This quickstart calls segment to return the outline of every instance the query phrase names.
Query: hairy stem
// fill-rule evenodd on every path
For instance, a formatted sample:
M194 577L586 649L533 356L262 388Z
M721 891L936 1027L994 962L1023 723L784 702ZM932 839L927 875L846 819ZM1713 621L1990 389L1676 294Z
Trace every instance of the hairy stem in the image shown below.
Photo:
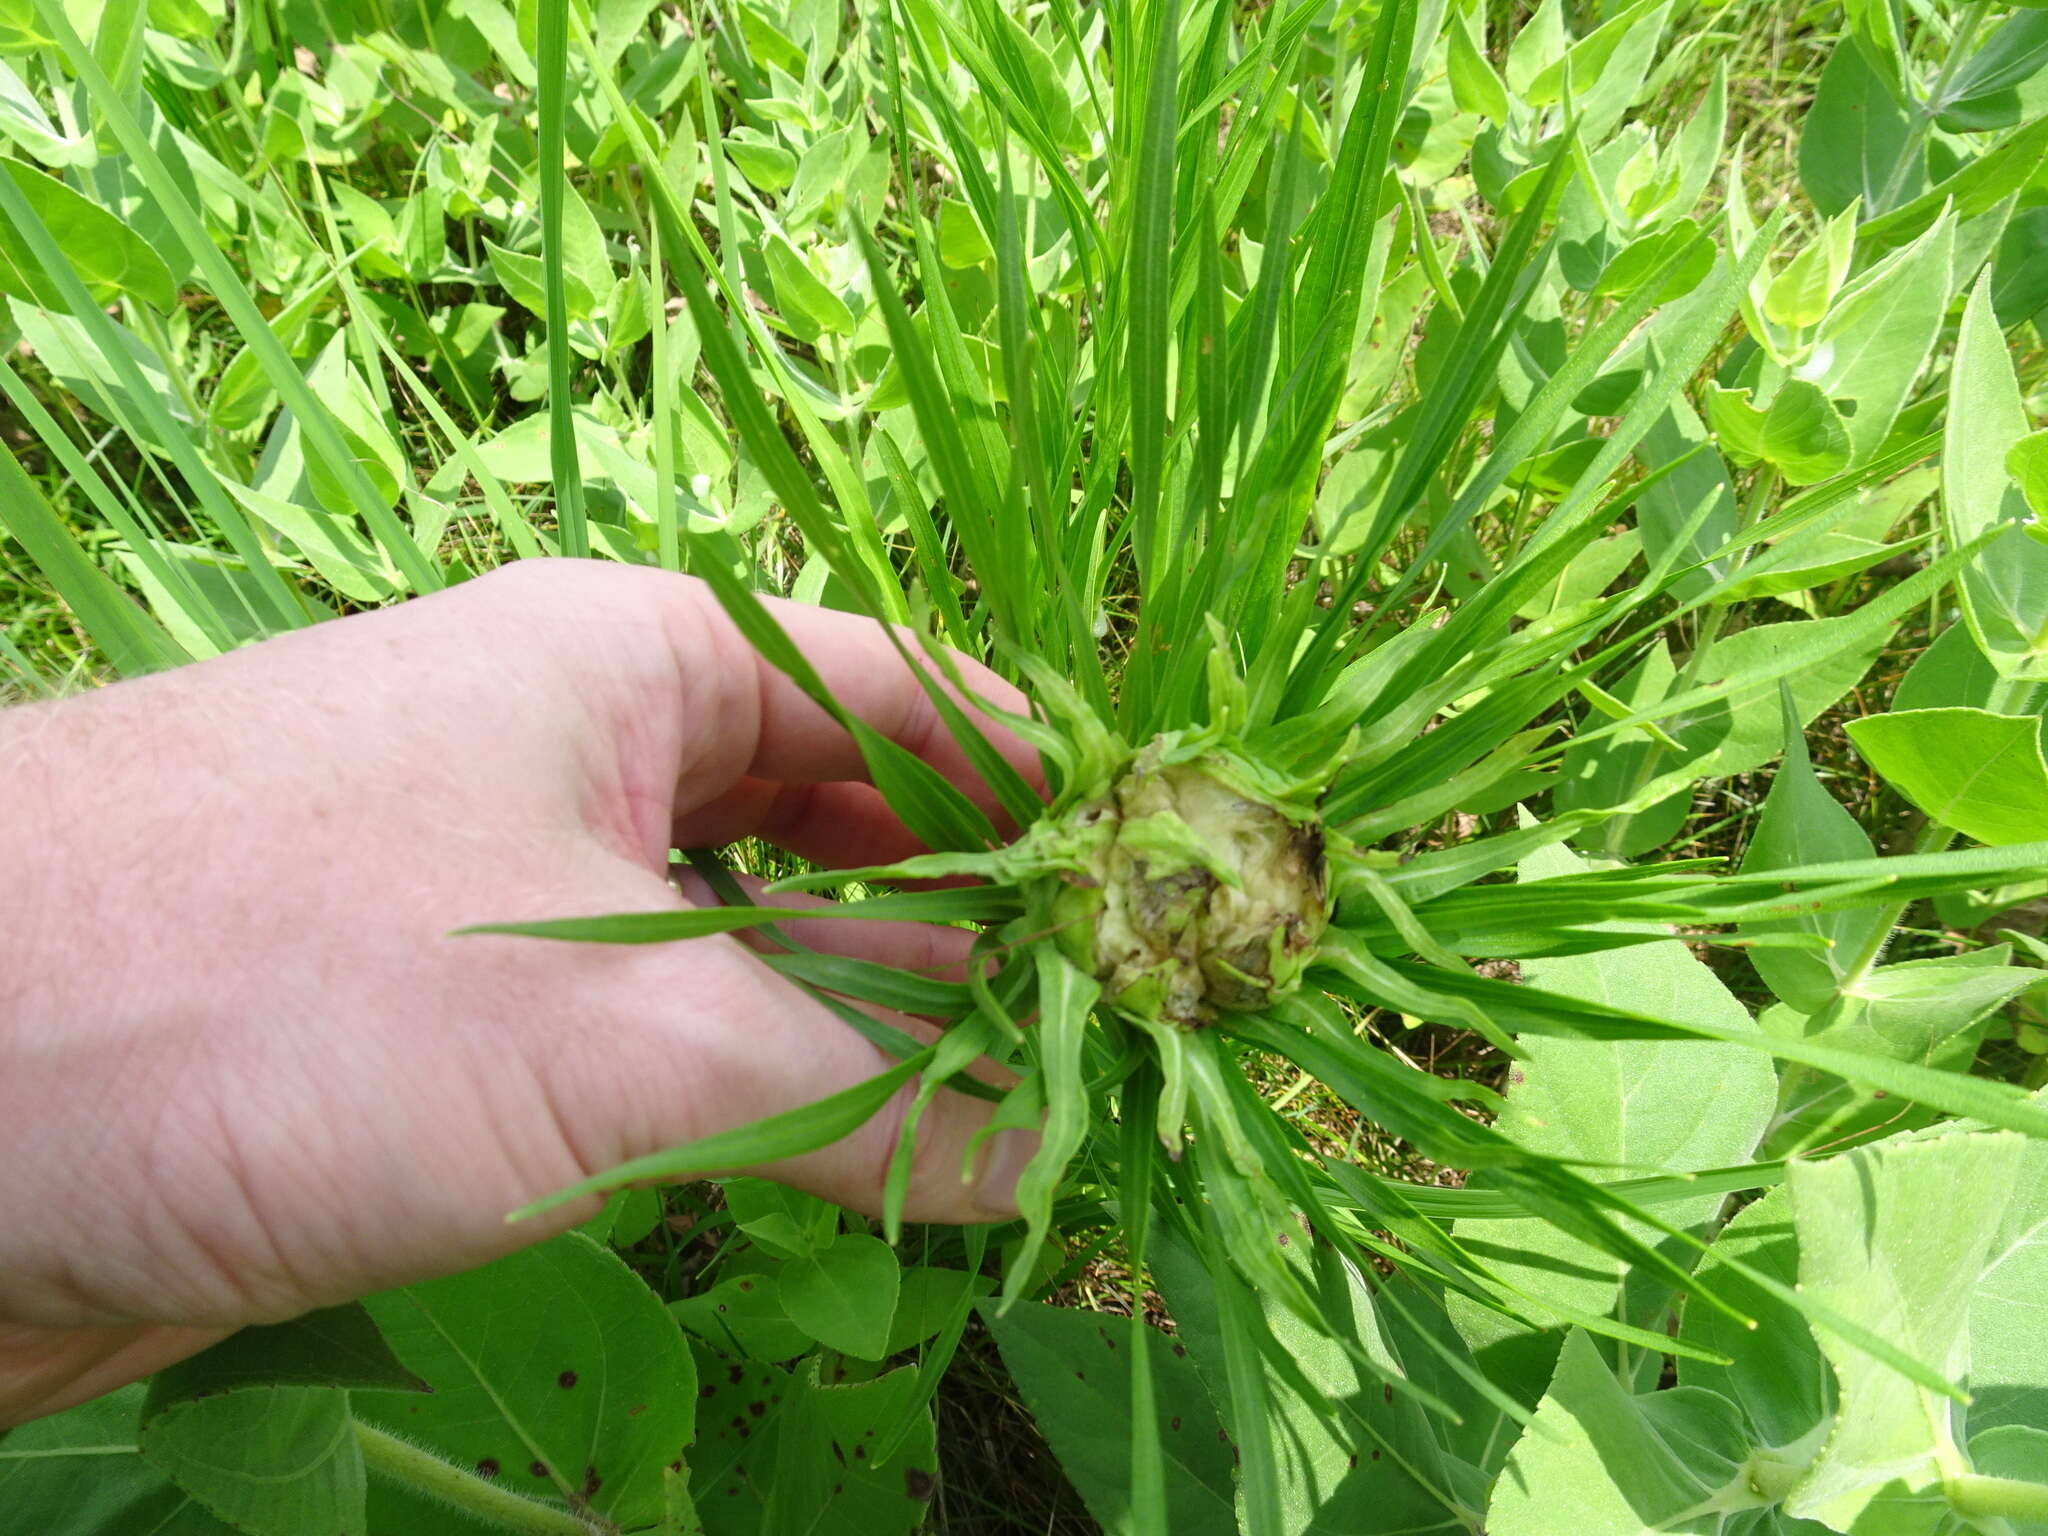
M399 1438L358 1420L354 1427L367 1469L420 1495L460 1511L489 1526L525 1536L592 1536L613 1530L609 1523L596 1521L539 1502L489 1482Z
M2001 1517L2030 1522L2048 1519L2048 1486L2025 1481L1974 1473L1966 1473L1947 1480L1946 1489L1952 1510L1965 1518Z

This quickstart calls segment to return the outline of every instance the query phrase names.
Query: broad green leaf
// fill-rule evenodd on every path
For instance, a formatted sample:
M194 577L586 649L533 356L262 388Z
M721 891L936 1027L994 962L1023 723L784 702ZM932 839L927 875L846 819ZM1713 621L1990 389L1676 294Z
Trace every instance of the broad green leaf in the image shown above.
M1649 1169L1703 1169L1746 1161L1766 1129L1775 1095L1775 1076L1766 1057L1735 1044L1523 1038L1526 1060L1513 1066L1499 1127L1530 1151L1583 1160L1613 1177ZM1523 972L1529 984L1563 995L1639 1008L1747 1033L1756 1027L1748 1013L1710 970L1674 938L1604 952L1529 962ZM1460 1221L1454 1230L1460 1241L1498 1252L1497 1268L1539 1303L1548 1298L1596 1315L1614 1308L1623 1274L1619 1260L1555 1229ZM1547 1372L1547 1351L1517 1340L1519 1330L1497 1316L1454 1302L1451 1314L1475 1349L1500 1343L1525 1371L1540 1357ZM1573 855L1556 847L1523 863L1522 882L1532 884L1585 868ZM1710 1218L1720 1201L1708 1196L1662 1209L1661 1216L1682 1228Z
M220 1343L172 1368L178 1393L183 1396L230 1391L253 1385L290 1385L421 1391L427 1386L398 1361L367 1311L358 1303L317 1310L283 1323L242 1329Z
M2048 1143L2029 1141L2020 1155L2018 1169L1979 1277L1969 1315L1971 1405L1967 1416L1972 1437L2001 1426L2041 1426L2048 1423L2048 1329L2042 1326L2043 1297L2048 1297Z
M1496 1536L1560 1536L1566 1532L1649 1533L1691 1528L1703 1507L1730 1512L1766 1503L1747 1488L1745 1463L1751 1446L1735 1404L1715 1392L1691 1386L1631 1396L1584 1332L1575 1329L1566 1337L1549 1389L1494 1489L1485 1527Z
M1701 689L1718 691L1719 696L1656 716L1689 753L1703 751L1695 771L1728 777L1761 765L1781 750L1781 718L1767 703L1782 679L1791 690L1802 724L1808 724L1858 683L1881 652L1893 625L1903 585L1884 598L1836 618L1753 625L1719 641L1698 673L1697 687L1674 696L1697 698Z
M1968 132L2038 121L2048 109L2048 17L2033 13L2039 7L2030 7L2010 16L1952 72L1944 72L1946 90L1929 104L1940 127L1949 132Z
M1759 453L1793 485L1809 485L1840 473L1849 463L1852 448L1846 421L1829 397L1816 385L1796 377L1785 382L1763 416Z
M349 452L352 471L365 477L383 509L395 505L410 475L393 429L348 354L346 333L337 332L306 371L305 378L332 429L339 433ZM351 492L334 468L309 452L300 416L289 407L276 418L251 487L259 496L285 501L339 520L322 538L337 564L345 559L365 570L373 565L373 547L353 526L360 510L351 499Z
M1516 91L1531 106L1550 105L1571 93L1584 133L1596 142L1604 138L1634 96L1658 42L1669 6L1661 0L1635 0L1568 47L1563 58L1551 62Z
M1692 406L1681 397L1647 430L1635 453L1646 469L1654 472L1676 463L1671 472L1648 489L1636 506L1636 523L1650 559L1658 559L1683 532L1688 536L1687 552L1701 559L1721 548L1736 528L1736 500L1727 465ZM1689 600L1724 573L1711 567L1681 577L1674 591Z
M1980 278L1966 306L1952 370L1943 459L1943 509L1949 539L1960 544L2002 524L2024 525L2030 516L2025 497L2007 469L2009 454L2030 430L2007 345L1993 313L1987 276ZM2003 676L2033 679L2048 676L2048 547L2026 538L2017 525L1979 552L1958 582L1966 617L1981 647Z
M988 1278L960 1270L930 1266L911 1266L902 1270L895 1313L891 1321L885 1356L891 1356L925 1343L946 1329L968 1304L968 1297L986 1294L994 1285Z
M1859 241L1873 248L1898 244L1915 237L1947 209L1953 207L1959 219L1973 220L1997 210L1998 205L2032 180L2048 151L2048 117L2042 117L1985 154L1963 162L1961 167L1918 197L1863 225L1858 232ZM2007 233L2024 229L2026 215L2016 215L2007 226Z
M1997 846L2048 839L2048 760L2044 760L2037 717L1994 714L1980 709L1949 708L1897 712L1850 721L1846 728L1854 745L1892 787L1937 822L1986 844Z
M1092 1513L1108 1533L1128 1534L1130 1448L1130 1329L1136 1325L1130 1318L1028 1304L1001 1312L984 1304L982 1314L1022 1395ZM1237 1536L1231 1449L1192 1365L1173 1352L1162 1337L1150 1352L1159 1406L1159 1441L1169 1466L1165 1485L1172 1536Z
M1785 756L1776 773L1742 863L1744 873L1875 856L1875 849L1857 822L1818 781L1788 690L1785 696ZM1803 933L1820 940L1826 946L1822 951L1768 947L1753 948L1748 955L1759 976L1780 1000L1803 1013L1816 1012L1833 1001L1840 981L1882 921L1875 913L1846 911L1745 926L1746 934Z
M1657 721L1682 750L1674 755L1653 739L1624 739L1616 744L1583 729L1565 756L1556 802L1564 810L1617 805L1634 799L1656 776L1681 768L1695 777L1738 774L1763 764L1783 747L1781 712L1766 702L1776 696L1780 678L1790 689L1802 725L1808 723L1852 688L1875 662L1889 633L1875 604L1862 611L1826 619L1754 625L1717 642L1696 674L1696 688L1678 689L1678 672L1661 640L1614 692L1637 712ZM1633 858L1667 840L1683 821L1688 799L1679 794L1641 814L1613 820L1603 829L1604 853ZM1671 699L1693 698L1691 706L1673 709ZM1701 699L1702 689L1727 690L1718 697Z
M658 1519L662 1506L661 1471L691 1440L696 1404L695 1372L680 1332L654 1295L617 1257L573 1231L474 1271L373 1296L364 1303L403 1363L433 1387L431 1396L399 1396L363 1390L352 1395L357 1416L400 1437L418 1440L450 1461L528 1494L595 1511L625 1524ZM446 1528L440 1508L381 1480L371 1485L372 1526L379 1532L438 1532Z
M817 276L787 238L776 232L764 243L763 253L773 285L776 300L786 319L793 321L799 333L814 338L821 332L843 337L854 333L854 316L842 297Z
M1835 216L1860 199L1867 214L1879 215L1921 191L1924 181L1922 142L1910 132L1907 114L1857 46L1838 46L1831 50L1803 124L1798 160L1800 179L1813 202L1823 215Z
M762 192L775 193L784 190L793 181L797 167L796 156L783 145L759 136L744 136L749 130L740 130L726 136L723 142L726 154L733 166L748 183Z
M101 419L123 428L126 436L135 443L168 452L173 441L190 442L194 417L172 382L165 359L128 329L101 315L89 326L76 317L9 300L12 321L59 383ZM102 348L102 339L111 339L111 347Z
M761 1271L730 1273L702 1293L668 1303L668 1310L689 1333L718 1351L736 1352L761 1363L792 1360L816 1344L813 1336L790 1319L782 1304L776 1275Z
M1517 30L1507 49L1505 73L1507 89L1518 97L1526 97L1535 81L1563 57L1569 45L1564 0L1542 0L1526 22Z
M2018 485L2031 512L2036 527L2048 519L2048 428L2031 433L2015 442L2007 455L2006 468Z
M1461 7L1452 7L1447 29L1449 78L1459 110L1480 114L1497 123L1506 122L1509 112L1509 100L1506 88L1482 52L1472 31L1470 21Z
M2000 1133L1945 1136L1922 1142L1887 1143L1824 1161L1796 1164L1787 1183L1800 1245L1800 1288L1953 1380L1966 1375L1972 1295L2014 1190L2024 1139ZM1942 1511L1914 1505L1916 1496L1939 1484L1960 1453L1955 1405L1828 1334L1821 1341L1849 1408L1787 1505L1790 1513L1841 1529L1937 1530Z
M722 1182L726 1203L738 1226L762 1246L782 1258L800 1258L832 1244L838 1223L838 1210L831 1203L770 1180L738 1177Z
M176 285L165 262L124 222L57 179L9 158L3 165L48 234L63 248L75 271L95 300L105 306L129 296L163 312L177 303ZM69 307L9 221L0 217L0 291L62 312Z
M1889 1095L2035 1136L2048 1135L2048 1117L2013 1086L1963 1073L1947 1072L1836 1047L1800 1036L1768 1035L1753 1028L1736 1030L1702 1020L1661 1019L1630 1006L1583 1001L1470 973L1421 966L1414 962L1391 962L1385 967L1391 980L1418 985L1426 979L1448 1005L1481 1001L1493 1022L1522 1034L1602 1041L1704 1038L1753 1049L1885 1090ZM1447 1007L1436 1013L1444 1022L1470 1025L1472 1013ZM1471 1157L1473 1148L1460 1148L1460 1157Z
M802 1531L818 1536L911 1536L925 1528L927 1505L937 1491L938 1467L931 1410L919 1400L917 1374L907 1367L869 1381L821 1384L816 1356L791 1371L754 1364L699 1347L695 1352L703 1385L700 1436L689 1457L691 1488L706 1536L760 1536L767 1531ZM887 1456L875 1451L896 1439Z
M879 1359L883 1355L897 1301L901 1272L893 1250L878 1238L861 1232L840 1236L830 1247L789 1261L780 1274L780 1297L790 1320L829 1348L863 1359Z
M174 1371L156 1379L143 1414L140 1442L144 1456L225 1523L252 1536L299 1536L312 1529L344 1536L368 1536L365 1466L354 1431L348 1394L333 1387L260 1386L201 1396L184 1395L184 1377Z
M1990 1013L2039 980L2036 970L2006 965L2009 949L1998 946L1965 954L1877 967L1845 982L1842 993L1807 1015L1785 1007L1766 1010L1760 1022L1771 1034L1791 1034L1881 1057L1959 1072L1968 1071ZM1935 1116L1923 1106L1905 1104L1824 1071L1789 1063L1781 1072L1779 1108L1764 1150L1774 1157L1840 1144L1882 1128L1896 1130L1925 1124Z
M21 76L0 57L0 140L9 141L40 163L55 166L89 166L99 157L89 134L61 133ZM15 22L14 12L25 13L29 8L20 0L11 0L10 4L0 6L0 56L10 51L5 41Z
M1700 1279L1758 1325L1753 1328L1697 1302L1688 1302L1681 1315L1680 1338L1724 1358L1725 1363L1683 1357L1677 1365L1680 1385L1710 1389L1735 1403L1760 1445L1790 1449L1772 1469L1780 1474L1772 1492L1782 1498L1834 1425L1837 1397L1835 1378L1805 1320L1789 1302L1757 1285L1736 1263L1782 1286L1792 1287L1799 1279L1799 1247L1789 1190L1779 1187L1737 1213L1720 1232L1698 1270Z
M146 1386L135 1385L11 1430L0 1444L0 1507L22 1532L77 1532L100 1536L119 1536L147 1532L151 1536L228 1536L232 1529L140 1455L137 1441Z
M1944 217L1911 245L1850 282L1838 295L1814 333L1811 350L1786 389L1810 379L1835 407L1849 446L1846 464L1861 465L1879 455L1916 386L1941 332L1950 301L1957 225Z
M2003 685L1998 673L1978 647L1968 624L1954 623L1940 633L1907 671L1891 701L1893 712L1959 707L1988 708Z
M546 311L546 264L542 257L512 250L486 238L484 245L493 275L506 294L531 313L544 318ZM598 312L601 297L578 279L564 283L568 312L573 318L588 321Z
M1765 315L1775 323L1799 329L1815 326L1823 320L1848 273L1855 242L1855 208L1850 208L1829 221L1817 237L1810 241L1772 281L1763 304Z

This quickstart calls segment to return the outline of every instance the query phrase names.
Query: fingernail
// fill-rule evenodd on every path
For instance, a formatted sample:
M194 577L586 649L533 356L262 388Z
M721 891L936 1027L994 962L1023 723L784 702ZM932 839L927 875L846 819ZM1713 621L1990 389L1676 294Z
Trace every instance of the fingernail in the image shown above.
M1038 1149L1041 1138L1036 1132L1019 1129L1006 1129L992 1138L981 1175L975 1186L975 1203L993 1219L1009 1219L1019 1214L1016 1199L1017 1185L1024 1170Z

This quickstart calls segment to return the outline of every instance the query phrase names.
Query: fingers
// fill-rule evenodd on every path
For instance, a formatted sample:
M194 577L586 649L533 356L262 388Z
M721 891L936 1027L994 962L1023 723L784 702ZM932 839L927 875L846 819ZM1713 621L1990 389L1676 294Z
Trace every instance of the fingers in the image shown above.
M834 1014L729 938L709 938L599 961L614 983L579 1022L555 1017L533 1064L553 1111L550 1119L571 1137L570 1151L585 1173L795 1111L869 1081L898 1064ZM1031 1136L992 1137L966 1166L969 1143L987 1124L994 1105L943 1087L932 1098L917 1127L905 1217L918 1222L985 1223L1013 1218L1016 1177L1036 1140ZM770 1176L866 1214L881 1214L886 1181L918 1084L913 1078L878 1113L840 1141L812 1150L702 1172ZM871 1013L896 1027L930 1037L931 1025L871 1008ZM578 994L589 997L595 976L579 955L572 962L586 973Z
M819 909L820 918L790 920L777 925L799 944L824 952L877 963L948 981L964 981L975 935L965 930L924 923L836 919L830 916L834 902L796 891L764 895L765 882L750 875L733 876L752 898L766 905ZM677 880L683 896L694 905L719 906L718 896L693 872L686 872ZM752 934L741 934L742 941L755 948Z
M971 1141L986 1127L992 1105L948 1090L938 1092L916 1125L905 1220L973 1225L1014 1219L1016 1182L1039 1143L1036 1134L1007 1129L985 1139L976 1151L968 1178L961 1178ZM897 1092L883 1111L850 1137L812 1153L746 1171L781 1181L870 1216L881 1215L886 1178L915 1098L915 1081Z
M899 745L925 759L965 790L979 784L979 775L971 768L925 689L879 623L844 613L776 599L766 600L771 612L818 672L827 689L850 712ZM758 659L760 729L749 773L760 778L807 782L861 777L864 771L857 751L842 729L778 670ZM899 632L905 648L1026 778L1039 778L1036 753L986 718L922 657L918 639L908 630ZM1021 692L969 657L957 656L956 665L966 689L1000 709L1021 714L1029 707Z
M684 819L708 804L706 785L717 796L744 780L813 785L866 779L867 767L849 732L751 646L702 583L661 575L658 591L682 685L675 695L694 706L689 747L679 765L675 814ZM996 799L954 738L920 678L920 671L954 700L1004 758L1035 786L1044 782L1037 754L1023 742L993 722L922 656L916 636L900 630L901 652L881 624L859 616L773 599L763 601L841 707L889 740L927 761L986 811L998 810ZM969 657L957 656L954 663L968 692L1003 710L1022 714L1028 706L1021 692ZM724 809L774 811L776 793L756 791ZM727 817L749 835L757 829Z
M0 1430L74 1406L140 1379L222 1340L228 1330L136 1324L53 1329L0 1323Z
M718 847L745 837L758 837L826 868L845 868L891 864L925 851L874 787L863 783L785 784L743 777L722 795L676 819L673 833L677 846L685 848Z

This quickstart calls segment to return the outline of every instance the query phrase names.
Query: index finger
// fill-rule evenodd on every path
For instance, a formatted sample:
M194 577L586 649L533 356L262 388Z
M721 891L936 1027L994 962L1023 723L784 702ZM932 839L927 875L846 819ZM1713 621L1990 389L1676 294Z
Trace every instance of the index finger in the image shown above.
M716 774L697 753L684 761L676 799L679 814L703 802L705 784L731 783L739 776L782 783L821 783L869 778L860 750L846 728L755 649L703 585L693 581L685 634L678 637L678 660L700 692L710 749L728 772ZM997 809L996 799L953 734L919 676L880 623L867 617L766 597L764 605L845 711L932 766L985 810ZM919 654L920 640L907 630L897 636L932 684L955 701L1004 759L1041 793L1045 779L1035 751L976 707L970 694L1005 712L1025 714L1029 705L1022 692L970 657L956 654L953 661L967 695Z

